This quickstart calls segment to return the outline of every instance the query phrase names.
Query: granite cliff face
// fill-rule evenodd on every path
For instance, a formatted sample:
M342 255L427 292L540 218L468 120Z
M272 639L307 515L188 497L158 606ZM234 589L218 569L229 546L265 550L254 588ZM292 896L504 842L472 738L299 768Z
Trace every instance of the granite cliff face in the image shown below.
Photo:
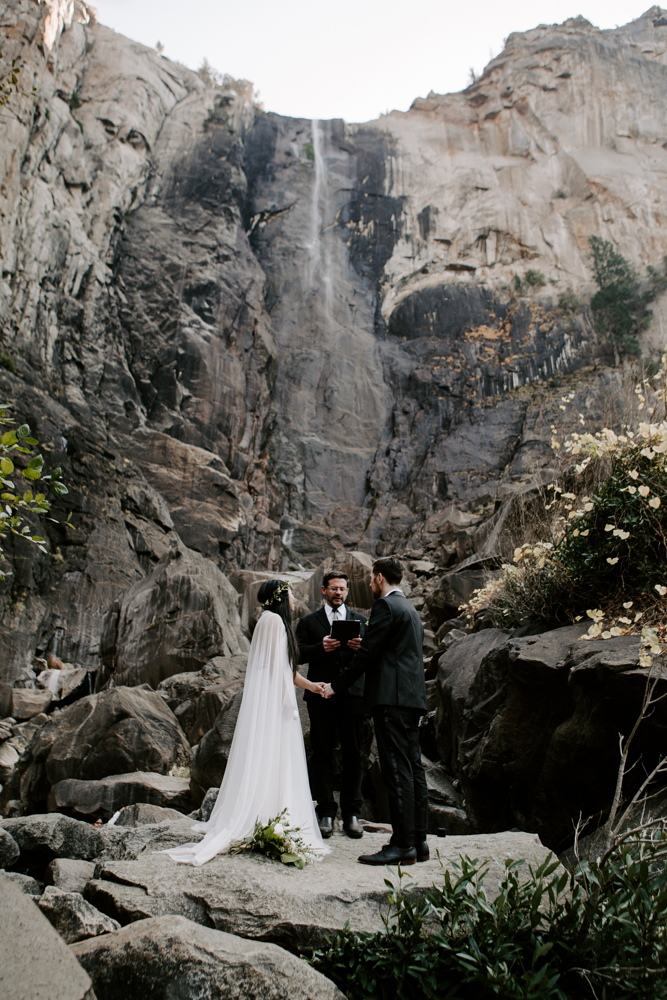
M22 61L22 87L37 94L4 108L0 149L0 348L15 361L17 374L0 370L0 388L45 441L45 455L65 468L77 532L50 531L49 557L9 542L14 576L2 591L3 677L14 678L36 652L51 650L83 667L97 665L105 619L114 603L172 554L191 549L215 561L221 570L315 565L337 548L378 552L429 547L452 504L482 509L551 465L551 425L582 413L590 427L613 418L622 376L594 334L587 307L558 306L559 295L572 290L584 303L592 288L586 254L590 234L610 239L641 269L667 253L667 14L657 6L625 28L602 32L580 18L511 37L477 82L461 94L418 99L410 110L361 125L291 119L265 113L252 103L252 87L230 80L219 86L96 23L90 8L78 0L0 0L1 69ZM547 284L518 295L513 279L531 268L543 272ZM644 348L656 347L667 311L659 302ZM567 414L559 410L564 387L573 399Z

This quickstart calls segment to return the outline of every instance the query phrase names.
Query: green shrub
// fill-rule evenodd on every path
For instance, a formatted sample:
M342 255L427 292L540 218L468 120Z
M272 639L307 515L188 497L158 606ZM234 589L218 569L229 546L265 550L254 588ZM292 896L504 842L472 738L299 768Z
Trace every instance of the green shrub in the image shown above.
M13 374L17 373L15 363L12 357L4 354L0 354L0 366Z
M524 278L527 284L532 287L543 287L547 282L543 273L534 269L530 269L526 271Z
M535 621L559 624L584 616L588 610L606 607L623 616L622 603L655 603L667 585L667 424L654 425L642 424L638 436L616 435L609 430L596 435L573 435L565 447L576 456L584 452L593 452L576 468L572 489L579 489L579 496L551 484L553 500L544 507L545 528L553 508L552 539L516 548L513 566L505 566L504 579L479 595L476 602L488 598L498 624L509 627ZM582 478L582 487L575 485L577 476ZM625 614L621 624L631 624ZM583 495L588 481L590 495Z
M558 302L558 307L564 310L568 310L569 311L574 310L580 307L580 302L578 298L571 289L570 289L560 294Z
M51 509L51 502L44 493L34 494L29 488L22 492L23 485L30 486L42 481L55 497L66 495L69 491L61 479L62 471L59 467L48 474L43 473L44 462L41 454L34 454L33 447L38 446L38 441L30 436L30 427L25 423L13 430L8 430L0 435L0 498L3 502L0 508L0 562L4 559L2 542L9 532L37 545L46 554L45 537L32 533L31 516L41 517L48 516ZM9 404L0 404L0 426L10 426L13 422L8 415ZM0 568L0 581L4 581L9 573ZM70 522L71 511L64 525L73 527ZM22 485L18 479L19 474L26 482Z
M314 148L312 142L306 142L304 146L304 150L306 157L309 161L314 162L315 158Z
M651 323L652 313L647 307L656 295L653 290L642 291L638 274L632 265L619 253L615 250L611 242L592 236L589 240L594 278L599 289L591 303L596 329L611 341L617 357L626 354L640 355L638 334Z
M443 885L423 891L405 889L386 880L390 910L383 933L339 932L328 948L314 953L312 965L335 982L350 1000L592 1000L662 1000L667 997L667 878L667 835L647 832L618 846L596 862L580 862L572 875L564 873L552 856L535 869L524 863L506 860L497 898L490 900L483 885L489 866L462 856L451 870L443 869Z
M556 199L563 199L567 198L567 193L562 188L558 188L554 193L553 197Z

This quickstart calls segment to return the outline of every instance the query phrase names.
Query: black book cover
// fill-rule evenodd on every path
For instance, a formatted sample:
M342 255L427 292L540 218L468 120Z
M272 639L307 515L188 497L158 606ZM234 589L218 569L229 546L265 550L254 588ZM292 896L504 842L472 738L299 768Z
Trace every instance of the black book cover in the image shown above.
M360 634L360 630L361 622L357 620L337 620L332 623L331 638L338 640L343 646L349 639L357 638Z

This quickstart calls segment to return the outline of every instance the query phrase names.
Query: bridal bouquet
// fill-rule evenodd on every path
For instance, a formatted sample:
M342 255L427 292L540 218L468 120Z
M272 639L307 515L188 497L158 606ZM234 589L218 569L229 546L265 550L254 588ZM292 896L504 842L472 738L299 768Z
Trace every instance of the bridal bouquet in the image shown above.
M240 841L233 842L230 848L230 854L237 854L243 851L253 851L261 853L275 860L279 860L284 864L293 864L296 868L301 869L316 858L316 854L298 835L300 831L300 827L289 827L286 816L288 809L284 809L279 815L269 821L265 827L257 818L253 835Z

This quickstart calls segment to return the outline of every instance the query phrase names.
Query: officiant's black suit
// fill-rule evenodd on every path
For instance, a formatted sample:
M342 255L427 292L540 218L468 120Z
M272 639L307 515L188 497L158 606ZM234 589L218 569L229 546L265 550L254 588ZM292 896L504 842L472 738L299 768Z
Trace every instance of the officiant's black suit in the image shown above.
M393 830L391 843L402 848L410 848L426 840L428 813L428 798L425 774L421 761L418 727L419 718L428 710L423 661L423 626L415 609L399 589L375 601L361 646L344 672L331 682L335 695L329 700L334 702L365 675L364 707L373 717L383 779L387 793Z
M310 720L310 740L312 753L310 764L311 788L317 803L317 816L336 818L338 809L334 796L334 750L339 737L341 746L343 769L340 803L343 820L360 815L362 803L361 786L363 774L361 751L364 716L363 700L364 680L360 678L339 698L324 699L319 695L308 691L304 693ZM322 639L330 635L331 629L324 606L319 611L305 616L297 623L296 634L302 664L309 664L308 679L314 682L332 682L349 664L354 654L346 645L328 653L324 650ZM364 636L366 617L346 607L346 620L361 621L361 635Z

